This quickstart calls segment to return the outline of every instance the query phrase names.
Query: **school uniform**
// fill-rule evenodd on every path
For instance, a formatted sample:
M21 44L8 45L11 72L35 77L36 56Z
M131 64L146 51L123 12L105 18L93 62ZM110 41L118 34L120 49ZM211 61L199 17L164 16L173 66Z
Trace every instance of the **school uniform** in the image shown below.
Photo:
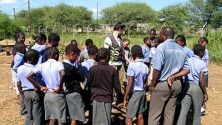
M149 55L150 53L150 48L146 45L144 44L142 47L143 56L144 56L143 62L149 67L150 63Z
M53 59L49 59L44 63L39 65L35 68L33 70L34 73L40 73L42 76L48 89L47 93L46 93L44 98L45 114L45 120L53 119L57 119L62 123L66 123L66 104L64 92L62 89L60 93L54 93L54 90L58 88L60 84L60 71L64 69L64 68L63 64Z
M124 54L124 59L123 63L125 72L127 72L128 67L130 62L131 54L130 49L127 47L124 48L124 52L125 56Z
M190 58L194 56L194 52L189 48L185 46L183 48L188 58Z
M27 78L28 74L34 69L34 65L26 63L25 64L19 67L17 71L17 82L21 84L22 90L24 94L24 102L26 110L27 111L25 125L35 124L36 125L42 125L43 121L42 119L43 115L43 109L41 100L40 95L40 93Z
M40 45L37 43L36 43L32 46L32 50L33 49L39 52L39 59L37 64L41 64L42 62L42 57L43 53L46 48L46 45Z
M148 72L149 70L147 66L143 63L143 59L137 59L129 65L127 72L127 76L131 76L135 79L133 79L132 91L131 96L128 103L126 115L126 118L133 118L140 113L143 113L147 108L146 94L144 88L144 82L147 78L148 76Z
M175 43L176 42L172 39L168 39L162 43L157 47L153 65L154 70L156 70L160 71L160 75L158 79L158 82L151 94L150 105L148 123L150 125L155 125L159 124L161 116L162 116L162 112L164 112L164 124L171 125L173 124L174 115L176 106L176 103L177 97L181 90L181 84L180 80L175 80L170 88L167 82L168 77L179 72L182 69L188 67L185 64L186 59L186 55L182 47Z
M14 74L13 79L16 92L17 95L19 95L19 92L17 86L17 68L25 63L25 59L24 54L23 54L19 52L18 51L14 57L13 62L12 69L13 71L12 72L13 76Z
M89 72L89 70L94 64L95 66L96 61L93 59L89 59L83 62L82 63L83 73L85 77L87 77Z
M122 97L121 89L120 85L119 78L117 71L111 66L108 63L104 62L100 62L96 65L91 67L89 71L89 74L87 78L87 83L90 85L91 89L91 100L93 100L93 125L111 125L111 107L113 99L113 89L114 87L116 92L118 96L118 97Z
M89 57L87 48L86 48L80 52L80 58L82 61L86 61Z
M208 68L209 60L209 53L206 47L205 50L205 54L202 58L202 59L206 64ZM206 87L208 87L208 74L206 74Z
M80 94L82 89L80 85L80 82L82 82L86 79L85 78L74 65L70 61L66 60L65 59L63 63L65 71L65 75L64 79L66 90L66 100L68 108L68 110L70 118L71 119L83 122L85 121L84 107L84 103L83 102L82 97Z
M46 62L48 59L48 55L47 57L48 51L49 48L48 48L46 49L42 52L42 63Z
M207 74L208 70L206 65L203 60L202 60L196 55L194 55L194 56L188 59L188 63L190 72L188 75L188 82L184 85L184 89L182 92L182 93L184 96L181 103L181 109L179 117L177 124L180 125L185 125L186 123L187 114L188 114L191 105L192 103L194 108L193 125L200 125L201 123L201 109L203 102L203 93L201 89L199 84L200 80L199 78L200 78L199 74L202 72L205 74Z
M156 51L156 47L154 46L153 45L150 49L149 57L150 61L150 75L149 73L150 80L152 80L153 74L153 67L154 59Z

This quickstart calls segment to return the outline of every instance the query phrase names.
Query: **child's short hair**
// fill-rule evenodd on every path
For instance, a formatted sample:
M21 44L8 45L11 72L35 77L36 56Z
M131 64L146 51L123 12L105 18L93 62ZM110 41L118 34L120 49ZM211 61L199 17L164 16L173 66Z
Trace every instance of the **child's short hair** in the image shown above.
M142 47L138 45L134 45L133 47L132 45L131 52L132 56L135 57L144 58L143 52L142 51Z
M198 41L198 43L201 43L205 41L208 45L208 39L205 37L200 37Z
M124 42L128 41L130 44L130 40L126 38L125 38L121 41Z
M197 55L201 53L205 52L205 47L199 44L196 44L193 48L194 54Z
M124 25L119 22L115 24L113 30L115 31L119 30L123 30L125 27L125 25Z
M33 49L30 49L26 52L25 57L27 61L31 61L29 62L34 65L37 64L39 58L39 54L38 51L37 51Z
M49 48L47 54L48 58L54 58L59 55L59 51L58 48L54 47L50 47L52 48Z
M184 44L186 47L186 40L185 36L180 34L181 35L177 35L176 38L177 39L181 39L181 40Z
M26 35L22 32L17 32L15 35L15 41L18 42L19 42L18 39L20 36L24 36Z
M156 35L156 31L153 27L150 31L150 32L154 32Z
M66 55L72 53L72 52L76 54L79 54L80 52L76 45L72 44L70 44L66 46L65 53Z
M98 53L98 48L94 45L90 45L88 49L88 55L94 55Z
M85 44L85 46L93 45L93 40L91 39L86 39Z
M144 37L143 41L144 43L149 40L149 37Z
M106 57L110 57L110 51L106 48L101 48L98 50L97 57L98 61L103 60L108 58Z
M57 47L60 40L60 36L58 34L54 33L50 33L48 37L48 42L52 44L53 47Z
M76 46L77 48L78 46L78 44L76 40L74 39L72 40L71 40L70 44L72 44Z
M26 46L23 42L19 42L15 44L15 48L17 52L21 52L22 49L27 47Z
M40 33L36 35L35 38L36 42L40 42L41 40L45 40L46 42L47 38L46 35L42 33Z

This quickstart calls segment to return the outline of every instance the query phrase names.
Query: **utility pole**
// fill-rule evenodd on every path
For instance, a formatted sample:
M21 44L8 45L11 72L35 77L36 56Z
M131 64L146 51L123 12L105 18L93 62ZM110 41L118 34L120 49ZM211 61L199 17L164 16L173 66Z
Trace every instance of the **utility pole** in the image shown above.
M28 2L28 7L29 19L29 26L30 30L29 30L31 33L32 29L31 31L32 27L31 24L31 20L30 7L30 0L26 1Z
M16 19L15 10L15 8L13 8L14 18L15 19Z
M98 1L97 3L97 26L98 24Z

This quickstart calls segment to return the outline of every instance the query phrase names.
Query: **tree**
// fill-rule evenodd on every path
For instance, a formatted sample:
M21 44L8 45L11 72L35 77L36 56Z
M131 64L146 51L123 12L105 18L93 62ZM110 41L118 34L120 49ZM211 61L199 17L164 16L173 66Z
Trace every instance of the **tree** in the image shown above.
M21 31L21 29L17 24L16 26L16 22L12 22L12 21L9 17L9 16L4 13L0 12L0 39L3 39L12 37L15 33L15 32L20 31Z
M161 10L160 11L159 17L159 21L166 25L170 25L172 26L177 30L175 31L183 32L183 29L187 27L191 24L190 19L193 18L189 15L188 11L188 7L186 5L180 4L174 4L176 5L171 5L166 7Z
M39 29L37 28L41 26L42 28L47 26L49 31L50 30L52 30L56 25L57 31L62 31L60 30L64 28L62 27L71 28L75 25L78 24L78 26L82 28L83 27L87 26L91 23L92 19L92 12L88 10L84 7L75 7L65 4L62 3L54 7L47 7L47 6L39 8L33 9L31 9L30 16L31 14L31 18L32 28ZM24 22L22 24L27 27L28 25L29 27L29 17L27 11L23 10L16 15L18 21Z
M103 19L105 23L110 24L108 23L113 24L117 22L122 22L129 25L131 24L144 23L148 23L156 21L156 18L157 12L152 9L152 8L147 5L143 3L119 3L121 4L117 4L111 7L106 8L102 10L102 19Z
M188 4L189 8L189 12L193 18L193 22L195 22L195 24L201 26L205 24L206 22L213 27L215 27L216 28L221 26L222 24L221 19L222 21L222 1L220 0L190 0L190 2Z

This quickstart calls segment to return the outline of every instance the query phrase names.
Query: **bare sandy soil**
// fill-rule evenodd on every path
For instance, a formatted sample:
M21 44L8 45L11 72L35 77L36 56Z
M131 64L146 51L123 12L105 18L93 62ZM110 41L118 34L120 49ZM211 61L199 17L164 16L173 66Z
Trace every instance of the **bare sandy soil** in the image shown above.
M0 117L1 125L20 125L24 124L24 116L19 115L19 108L18 99L15 93L15 91L12 87L11 80L11 76L10 65L12 58L11 56L5 56L1 54L0 55L0 106ZM222 125L222 74L221 76L222 70L222 66L210 65L209 68L209 87L207 90L209 95L209 99L207 103L206 102L207 108L206 115L202 117L202 125Z

